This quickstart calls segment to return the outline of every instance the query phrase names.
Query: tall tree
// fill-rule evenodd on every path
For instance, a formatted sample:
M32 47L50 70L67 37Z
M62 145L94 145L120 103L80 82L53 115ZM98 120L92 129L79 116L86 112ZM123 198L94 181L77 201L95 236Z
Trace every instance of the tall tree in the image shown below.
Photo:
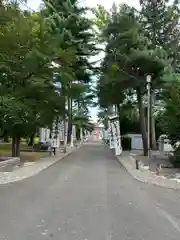
M86 9L82 7L80 7L77 0L72 0L63 2L58 0L56 1L46 1L47 6L49 10L48 13L52 16L57 13L58 15L63 17L66 21L66 28L71 31L64 32L64 42L61 47L66 51L73 51L75 54L75 60L69 63L69 67L71 72L69 79L66 74L66 80L63 80L63 77L61 77L62 81L65 86L67 98L68 106L68 140L70 140L72 129L72 112L73 100L75 100L73 93L76 91L78 86L80 91L83 93L84 89L80 85L88 83L91 81L90 75L91 77L93 67L89 61L89 57L97 53L96 48L94 40L94 35L92 32L92 21L91 21L85 17ZM62 27L57 21L56 23L57 30ZM79 82L79 84L74 84L74 81ZM73 88L76 88L75 91L73 91ZM62 64L61 59L60 60L60 64Z
M13 137L13 142L12 155L19 155L19 145L21 137L29 135L39 127L42 126L50 126L57 115L62 114L63 109L61 104L62 99L55 86L54 85L54 73L57 69L52 64L53 60L57 58L57 53L61 52L61 58L65 59L59 46L63 33L61 32L55 35L52 34L53 19L44 17L43 13L37 13L33 14L29 12L25 12L19 8L17 4L7 4L3 14L8 17L8 24L3 24L1 27L0 38L0 50L1 54L0 67L1 84L0 88L1 94L1 107L0 111L1 119L1 129L9 133L9 135Z
M133 89L136 91L137 98L138 104L142 135L143 139L144 150L144 154L147 155L147 143L146 128L144 111L143 102L143 96L145 92L146 86L146 74L151 74L152 76L153 84L156 84L156 80L159 78L161 73L166 65L166 56L164 52L161 48L151 49L147 49L147 39L144 35L142 27L139 21L139 17L137 14L136 10L126 5L122 5L120 8L113 6L113 10L109 19L109 22L104 32L104 36L107 42L105 59L104 60L105 69L103 71L103 75L109 73L114 78L107 78L106 82L103 82L103 85L110 83L117 88L117 83L120 90Z
M158 46L164 48L167 52L169 58L172 59L172 65L174 70L177 71L179 68L179 39L180 35L179 16L180 11L178 5L179 1L159 0L156 1L152 0L149 1L145 0L140 0L140 4L142 8L141 11L141 22L143 26L145 35L149 40L148 44L149 48L155 48ZM153 115L152 105L150 109L151 111L151 134L152 146L156 147L155 126L155 119ZM153 88L152 91L152 102L155 102L154 96L155 96L154 90L157 94L157 89Z
M141 21L143 25L145 33L149 40L149 45L152 47L160 46L164 48L168 53L169 57L173 59L172 63L174 70L177 70L178 64L179 66L177 57L178 55L177 51L179 48L180 24L179 26L179 15L180 11L179 6L179 0L172 0L174 1L166 0L155 0L157 1L151 0L150 1L144 0L140 0L140 4L142 8L141 11Z

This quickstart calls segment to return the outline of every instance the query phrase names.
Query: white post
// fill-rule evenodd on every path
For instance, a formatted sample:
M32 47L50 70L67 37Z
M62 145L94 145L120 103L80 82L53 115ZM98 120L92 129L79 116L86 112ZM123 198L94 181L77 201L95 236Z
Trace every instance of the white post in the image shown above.
M74 147L74 141L76 141L76 126L74 125L72 125L71 138L71 147Z
M110 149L113 149L114 147L114 142L113 139L114 141L113 136L112 125L109 119L108 123L109 127L109 145Z
M43 128L41 128L39 129L40 133L39 141L40 143L44 142L45 136L45 129Z
M116 134L115 127L113 123L111 124L112 128L112 142L113 140L112 145L113 150L114 149L118 148L117 147Z
M85 140L87 143L87 130L84 131L85 135Z
M109 145L110 149L112 149L111 136L111 129L110 120L108 120L108 133L109 141Z
M64 136L65 138L64 129L64 123L65 122L61 121L60 126L60 134L59 132L60 136L60 141L63 141L64 143Z
M111 131L109 134L109 145L110 149L113 149L112 136Z
M151 98L150 100L151 96L151 91L150 87L151 89L150 83L151 85L151 77L152 76L148 75L146 80L147 82L148 99L148 104L147 109L148 107L147 116L147 126L148 142L148 158L152 157L151 156L150 143L150 123L151 125L150 116L151 118L150 113L150 104Z
M87 129L86 131L86 137L88 143L88 141L89 135Z
M83 130L84 129L80 128L80 143L83 144Z
M67 143L68 129L68 122L66 121L64 121L64 153L66 153L67 147Z
M103 139L105 142L106 144L109 136L108 135L108 131L104 129L103 132Z
M74 147L74 143L73 134L71 132L71 147Z
M73 125L73 136L75 144L76 148L77 146L77 140L76 129L76 125Z

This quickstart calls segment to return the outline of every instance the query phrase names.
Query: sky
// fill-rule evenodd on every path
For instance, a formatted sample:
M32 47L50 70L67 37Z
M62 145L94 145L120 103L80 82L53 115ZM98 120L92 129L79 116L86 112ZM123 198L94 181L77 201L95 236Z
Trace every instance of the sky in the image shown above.
M90 7L94 7L98 4L99 4L103 5L106 9L110 9L112 5L113 1L114 2L118 4L121 3L125 3L138 8L139 6L139 0L116 0L112 1L106 0L81 0L82 2L83 3ZM27 4L30 8L35 9L37 9L39 6L41 2L41 0L28 0L28 4Z
M81 0L82 4L89 7L96 7L98 4L103 5L108 11L112 6L113 2L117 4L120 4L125 3L129 5L133 6L137 8L139 8L139 0L113 0L115 1L107 0ZM39 6L41 4L41 0L28 0L27 3L28 7L30 7L32 9L36 10ZM98 109L96 108L91 108L90 111L91 117L93 121L97 121L97 115Z

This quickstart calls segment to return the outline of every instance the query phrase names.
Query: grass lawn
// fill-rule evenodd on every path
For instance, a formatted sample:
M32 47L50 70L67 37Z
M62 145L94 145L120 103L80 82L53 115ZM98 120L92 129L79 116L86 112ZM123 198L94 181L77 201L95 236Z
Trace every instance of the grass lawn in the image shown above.
M40 159L40 158L48 156L50 154L47 152L33 152L31 146L30 148L27 144L23 143L22 143L20 147L21 150L25 149L28 151L21 151L20 153L20 157L21 161L27 162L28 161L35 161ZM11 143L0 143L0 157L5 156L5 157L8 156L8 157L11 156ZM29 152L28 150L29 148Z

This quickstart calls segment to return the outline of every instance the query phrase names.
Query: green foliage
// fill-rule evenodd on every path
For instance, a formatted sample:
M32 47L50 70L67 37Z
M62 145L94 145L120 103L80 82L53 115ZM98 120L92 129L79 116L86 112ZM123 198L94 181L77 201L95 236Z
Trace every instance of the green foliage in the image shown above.
M107 26L109 19L109 14L107 10L101 5L97 5L97 8L92 10L94 11L93 12L95 17L94 22L95 20L95 24L99 30L101 30Z
M73 60L69 61L69 58L67 59L66 66L68 66L68 75L61 72L60 74L61 78L60 82L63 86L63 95L69 96L67 97L73 100L73 102L77 103L79 107L87 108L88 103L87 96L89 97L90 88L91 76L93 70L93 66L89 61L89 57L97 53L97 52L94 40L94 35L92 32L92 24L94 23L85 17L86 9L82 8L78 6L78 1L74 0L66 1L64 2L56 0L58 1L45 1L47 8L46 15L52 17L55 21L56 27L53 32L59 31L62 27L61 21L58 20L62 18L65 22L65 28L63 42L62 46L63 50L69 53L74 52ZM70 119L72 114L72 109L68 109ZM62 63L61 58L57 60L61 65Z
M120 124L121 134L124 135L130 133L139 133L141 132L139 120L139 115L138 111L137 106L132 103L134 102L128 102L121 105L120 116Z
M1 127L4 132L8 130L10 135L24 136L38 127L41 126L51 125L55 116L62 112L62 107L57 105L57 101L61 102L60 96L55 92L55 88L53 85L53 74L54 70L51 66L51 63L56 53L58 39L54 40L54 36L50 35L51 26L50 21L44 19L41 13L37 14L26 14L15 5L11 5L6 8L7 15L11 16L8 25L4 25L1 27L0 40L1 57L0 64L0 74L1 107L1 116L2 122ZM51 116L48 120L47 116ZM50 43L55 44L50 46ZM48 114L47 111L51 111Z
M167 51L168 55L172 60L172 65L175 71L179 71L179 38L180 34L179 15L180 11L179 6L179 0L169 1L171 0L160 0L156 1L150 0L141 0L140 3L142 8L141 13L141 21L143 25L145 34L149 40L148 45L152 48L155 46L161 46Z
M179 140L180 132L180 127L179 123L180 115L180 83L179 78L180 60L179 48L180 44L179 40L180 34L179 16L180 10L178 0L171 1L167 0L140 0L141 9L139 12L135 9L127 5L123 5L117 6L113 4L112 9L107 13L102 7L98 7L95 13L96 22L99 30L98 36L101 36L105 44L105 56L101 66L99 79L98 80L97 89L99 104L104 110L108 109L111 105L120 106L121 131L125 133L130 126L135 126L138 130L137 118L139 117L144 147L147 151L146 127L145 120L144 96L147 92L146 85L146 76L151 75L152 79L151 88L157 100L161 100L161 104L156 111L156 122L154 128L159 129L168 135L173 144ZM137 102L135 109L139 108L139 113L126 103L129 99ZM103 113L104 120L107 119L106 112Z
M119 98L119 96L124 94L120 92L118 97L117 89L122 90L128 88L135 88L139 87L144 88L146 84L145 79L146 74L151 74L154 81L159 77L162 72L164 68L168 63L167 58L164 53L163 49L158 48L149 50L146 46L147 44L147 40L143 34L141 25L136 18L134 10L126 5L123 5L112 14L106 29L105 28L104 35L106 38L107 44L106 49L106 53L102 67L102 77L100 78L99 91L105 93L111 88L113 92L108 91L110 97L104 96L104 99L108 100L110 104L120 103L122 98Z
M94 125L89 121L89 117L86 115L82 115L80 114L73 117L73 124L77 126L76 127L85 129L89 131L93 131L94 129Z
M142 17L142 14L138 13L136 9L124 4L120 6L113 5L113 6L108 16L107 26L102 29L103 40L104 38L106 43L105 56L101 68L101 75L98 82L98 88L99 104L106 109L110 105L123 105L128 96L127 91L133 91L134 95L138 102L139 117L143 139L144 150L144 154L147 154L147 138L145 120L145 116L143 104L143 96L146 91L146 76L151 74L152 80L152 88L155 89L161 88L164 84L163 77L165 69L169 67L171 61L163 46L157 45L152 46L151 41L146 33L145 24L145 17Z
M170 139L172 144L174 145L179 139L180 133L180 120L179 122L180 116L180 78L179 74L176 74L176 77L174 74L174 81L170 83L172 84L169 87L169 84L164 94L164 110L159 117L159 124L163 129Z
M67 98L81 103L88 110L87 104L94 98L90 91L90 84L93 67L89 62L89 57L97 52L91 31L92 23L84 15L85 9L78 7L78 1L51 1L47 0L40 12L33 13L20 9L17 3L5 3L0 6L1 20L0 25L1 29L0 34L0 92L1 96L0 103L0 120L1 134L5 133L10 136L20 137L32 135L40 127L51 127L54 120L72 115L72 109L68 109L68 114L65 107ZM82 125L91 128L88 115L81 121ZM73 83L77 78L78 84Z
M92 132L94 129L94 124L91 123L89 119L89 115L88 115L87 111L81 111L83 110L79 111L78 110L73 112L72 124L76 126L76 134L78 141L80 138L80 129L86 130Z

